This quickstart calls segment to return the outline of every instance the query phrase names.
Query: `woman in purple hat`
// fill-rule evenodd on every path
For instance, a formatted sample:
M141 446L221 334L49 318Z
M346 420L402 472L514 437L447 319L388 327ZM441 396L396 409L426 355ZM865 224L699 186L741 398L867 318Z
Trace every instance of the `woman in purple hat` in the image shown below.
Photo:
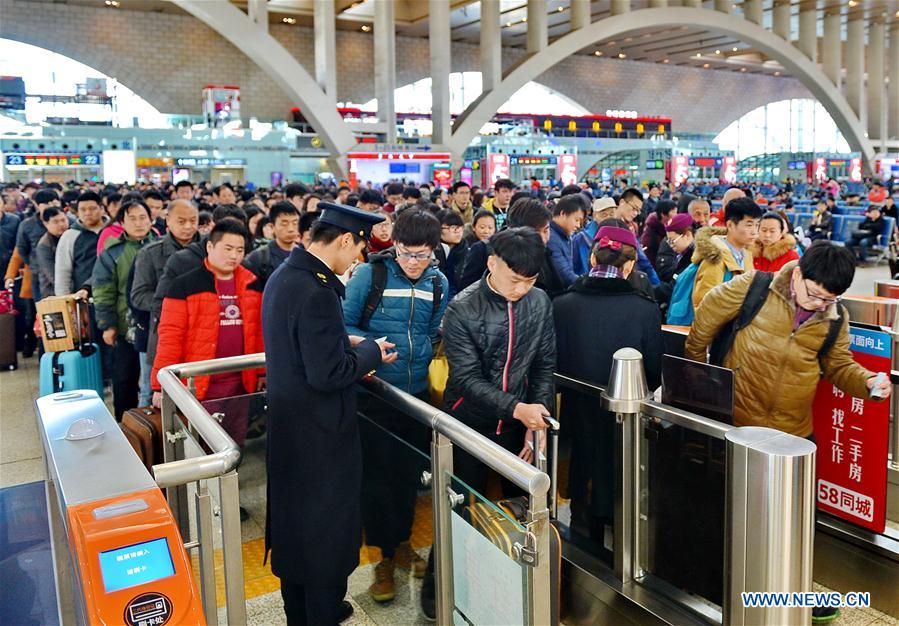
M597 232L590 258L591 269L588 275L578 278L566 292L553 301L557 346L557 371L561 374L604 386L608 384L613 354L622 347L638 349L643 355L647 380L652 390L659 386L663 341L660 312L656 303L626 280L636 265L638 242L632 232L625 228L605 226ZM564 390L561 417L572 436L573 445L568 487L571 500L572 529L603 546L604 526L611 525L613 498L613 464L614 414L598 409L595 398Z

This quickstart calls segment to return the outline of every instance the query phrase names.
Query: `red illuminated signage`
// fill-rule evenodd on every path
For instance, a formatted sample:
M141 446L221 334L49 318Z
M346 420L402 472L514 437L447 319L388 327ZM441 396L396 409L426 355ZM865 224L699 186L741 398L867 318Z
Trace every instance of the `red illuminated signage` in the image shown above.
M736 158L733 156L725 156L722 160L722 164L720 178L721 181L728 184L732 184L736 182L737 174L737 169Z
M509 178L510 174L510 162L509 155L503 154L492 153L488 155L488 184L492 186L498 178Z
M816 463L816 492L819 509L879 533L884 531L885 523L887 487L887 463L890 402L851 397L826 380L821 380L813 403L814 430L817 448ZM890 374L892 341L888 332L850 327L851 350L856 361L871 371Z
M414 160L443 161L450 161L451 157L450 153L429 152L353 152L348 154L348 158L360 160L386 160L391 161Z
M577 156L574 154L563 154L558 156L558 177L562 185L569 185L576 184L578 180L577 171Z

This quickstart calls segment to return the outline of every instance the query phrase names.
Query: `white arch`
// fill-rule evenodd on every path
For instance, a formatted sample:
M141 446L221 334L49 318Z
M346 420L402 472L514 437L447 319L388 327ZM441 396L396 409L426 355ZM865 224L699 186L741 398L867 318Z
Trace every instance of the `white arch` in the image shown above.
M643 9L605 18L563 36L540 52L529 56L508 72L496 89L484 93L464 112L456 120L452 136L446 146L455 154L462 154L481 128L495 113L505 100L506 94L513 93L527 82L536 78L564 59L599 41L616 38L641 29L677 25L694 26L740 39L780 62L788 72L797 77L822 104L832 117L852 149L860 152L869 167L874 154L873 144L865 135L864 128L844 97L817 66L790 43L760 26L736 16L713 10L681 7Z
M313 126L332 156L332 166L340 177L346 174L345 156L356 144L355 137L336 110L336 99L325 94L313 78L297 60L265 29L260 27L231 2L200 0L170 0L214 30L246 54L254 62L300 106L304 116Z

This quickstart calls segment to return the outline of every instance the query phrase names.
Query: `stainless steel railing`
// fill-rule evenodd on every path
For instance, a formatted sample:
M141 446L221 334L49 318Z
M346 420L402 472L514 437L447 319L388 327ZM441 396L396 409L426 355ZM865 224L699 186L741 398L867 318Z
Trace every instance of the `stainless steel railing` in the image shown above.
M241 458L240 448L194 395L194 376L235 371L264 365L256 354L231 358L203 361L174 365L160 370L158 377L162 391L162 414L164 463L153 466L152 471L158 486L163 488L188 549L197 550L200 579L200 589L207 623L213 626L219 624L216 596L215 559L216 511L220 520L226 608L225 624L241 625L247 622L243 570L238 475L236 470ZM204 443L212 452L189 458L184 445L189 439L200 449ZM189 486L192 486L195 524L190 523ZM210 491L210 480L219 502ZM188 378L186 386L180 378ZM186 425L177 415L183 416Z
M157 483L167 489L167 498L185 536L191 536L188 509L187 484L197 483L196 512L199 540L186 543L199 548L202 593L208 622L216 625L214 572L211 544L212 512L211 500L201 481L209 479L218 480L221 491L221 511L225 568L225 587L228 624L245 624L246 619L240 535L237 472L240 456L239 448L191 392L193 377L265 367L265 354L254 354L175 365L160 371L159 378L163 393L162 413L165 436L165 463L152 467ZM375 377L369 377L359 383L365 390L432 430L431 459L431 481L435 535L434 544L438 623L453 623L453 587L451 513L457 497L450 484L453 467L453 446L458 446L528 493L529 505L525 526L534 544L528 547L536 556L525 570L524 591L527 604L526 614L530 624L551 624L550 577L550 508L548 502L549 476L449 415ZM185 459L184 441L196 434L212 451L209 455ZM186 426L176 417L176 410L186 419Z

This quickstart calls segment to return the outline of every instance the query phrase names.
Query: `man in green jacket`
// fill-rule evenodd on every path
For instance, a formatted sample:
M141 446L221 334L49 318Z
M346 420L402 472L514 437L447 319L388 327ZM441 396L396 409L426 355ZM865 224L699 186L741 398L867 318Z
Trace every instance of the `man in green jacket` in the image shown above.
M130 316L128 294L128 280L133 263L140 249L156 237L151 230L151 212L143 199L129 199L124 202L114 219L125 229L120 236L109 238L105 243L105 248L94 267L91 282L98 327L102 334L104 343L113 347L113 386L114 412L117 420L121 420L124 412L137 406L139 385L140 368L138 355L129 336Z

